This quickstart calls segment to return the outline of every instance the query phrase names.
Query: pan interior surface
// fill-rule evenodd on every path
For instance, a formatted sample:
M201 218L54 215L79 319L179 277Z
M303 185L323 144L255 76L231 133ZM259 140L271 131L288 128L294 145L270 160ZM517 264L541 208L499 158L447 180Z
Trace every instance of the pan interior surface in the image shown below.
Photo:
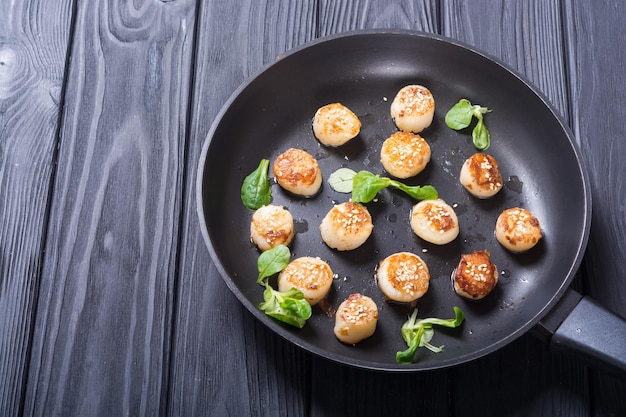
M513 340L534 325L564 291L576 271L587 240L590 204L585 175L568 131L542 97L523 80L497 62L467 47L436 37L411 33L365 32L320 40L286 55L237 90L217 118L207 140L199 169L199 209L203 231L212 257L230 289L255 316L275 332L311 352L342 363L372 369L405 371L432 369L461 363L481 356ZM302 330L283 325L264 315L257 307L263 300L263 288L256 283L258 251L250 241L250 212L240 201L241 180L256 168L262 158L271 160L290 147L305 149L317 159L325 179L320 194L309 200L289 195L272 182L273 203L290 210L296 223L296 237L291 245L292 257L317 256L328 262L337 276L327 300L335 309L350 293L359 292L374 298L380 310L376 334L354 346L341 344L333 334L334 317L314 306L313 315ZM365 244L354 251L338 252L323 244L318 226L332 205L349 200L350 195L336 192L326 183L329 175L341 166L387 176L380 162L381 143L397 129L388 109L397 91L407 84L421 84L430 89L437 103L433 123L421 133L432 149L431 161L423 172L405 182L412 185L432 184L446 202L456 209L461 234L451 243L440 247L418 239L409 226L409 212L415 201L393 190L384 190L367 206L373 218L374 232ZM379 260L400 250L416 253L427 263L431 274L430 289L417 303L419 317L453 318L453 306L461 307L467 319L459 329L436 328L432 344L446 346L438 355L419 348L414 365L397 365L394 354L407 347L399 331L413 307L386 302L373 277ZM472 144L471 129L455 132L444 124L445 113L462 97L493 110L484 119L492 137L488 153L498 161L505 185L495 197L483 201L471 196L457 180L463 161L477 151ZM500 272L498 286L482 301L469 301L454 294L450 277L462 254L487 249ZM544 237L534 249L522 254L512 254L501 247L494 237L495 220L503 210L512 207L525 207L540 220ZM321 146L312 133L311 120L318 107L340 101L358 115L363 125L359 136L340 148Z

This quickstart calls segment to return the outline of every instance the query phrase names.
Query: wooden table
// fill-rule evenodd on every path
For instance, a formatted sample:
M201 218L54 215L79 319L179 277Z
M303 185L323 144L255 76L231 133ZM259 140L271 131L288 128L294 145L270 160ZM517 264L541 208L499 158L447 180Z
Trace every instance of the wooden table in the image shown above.
M468 43L500 59L525 76L543 92L571 127L590 172L594 205L589 246L573 286L621 316L626 318L626 180L625 72L626 68L626 3L619 1L489 1L485 0L257 1L143 1L1 0L0 5L0 347L0 415L78 416L155 415L190 416L301 415L626 416L626 382L552 352L535 335L526 335L487 357L449 369L416 374L390 374L354 369L313 356L266 330L231 294L210 260L196 216L195 177L201 146L218 111L237 86L285 51L318 37L361 28L403 28L441 34Z

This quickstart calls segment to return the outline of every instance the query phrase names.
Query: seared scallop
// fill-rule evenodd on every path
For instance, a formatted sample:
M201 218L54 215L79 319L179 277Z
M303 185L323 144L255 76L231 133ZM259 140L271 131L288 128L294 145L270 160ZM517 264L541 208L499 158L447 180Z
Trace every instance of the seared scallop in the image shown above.
M396 132L384 141L381 150L381 162L386 171L398 178L408 178L416 175L424 169L430 160L431 154L430 145L419 135L408 132Z
M425 262L417 255L407 252L401 252L390 255L380 262L376 272L376 276L379 287L388 300L406 303L412 302L422 297L427 291L429 287L430 276L428 268Z
M355 344L374 334L378 319L378 310L376 304L371 298L358 293L353 293L337 308L334 330L336 337L342 342L349 344Z
M322 175L318 163L312 155L302 149L290 148L278 156L274 161L273 170L277 183L286 190L294 194L306 197L314 196L320 189L322 182Z
M528 250L535 246L542 237L542 232L539 220L535 217L527 210L522 208L517 207L504 210L500 215L496 221L495 234L499 243L512 252L523 252Z
M333 273L329 265L318 257L301 257L293 260L281 271L278 277L278 290L282 292L295 288L301 291L308 302L312 306L316 304L324 298L330 290L333 279Z
M433 119L435 107L435 102L432 94L426 87L419 85L409 85L402 88L395 97L391 105L391 116L400 130L418 133L431 125Z
M341 251L345 251L355 249L362 245L368 239L372 232L373 228L373 224L371 216L366 207L358 203L346 202L334 206L327 214L322 221L320 226L320 230L323 241L330 247Z
M470 299L476 300L481 299L488 295L494 288L498 281L498 271L496 266L490 261L490 253L487 251L475 251L470 254L463 254L458 265L453 274L453 286L456 293L461 296Z
M460 172L460 183L474 196L480 198L488 198L493 196L499 192L502 187L503 183L502 177L496 160L490 155L483 153L476 153L465 161Z
M416 235L431 243L439 245L447 244L455 239L459 233L458 219L452 207L447 204L444 200L440 199L434 200L424 200L414 205L411 211L411 226Z
M340 103L332 103L318 109L314 117L312 126L315 136L322 144L336 147L344 144L358 135L361 127L361 123L358 117L348 108Z
M250 229L252 241L263 251L268 250L280 244L287 245L291 242L294 236L294 225L293 218L290 212L281 206L267 205L256 210L253 214Z

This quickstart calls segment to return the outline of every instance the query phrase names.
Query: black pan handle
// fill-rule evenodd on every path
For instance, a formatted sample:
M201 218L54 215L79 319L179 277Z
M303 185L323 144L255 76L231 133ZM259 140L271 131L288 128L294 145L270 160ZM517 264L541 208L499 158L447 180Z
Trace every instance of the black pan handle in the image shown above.
M539 322L536 328L542 335L549 338L549 346L552 351L565 353L580 359L592 367L626 380L626 320L604 308L588 297L582 295L572 289L568 289L557 305Z

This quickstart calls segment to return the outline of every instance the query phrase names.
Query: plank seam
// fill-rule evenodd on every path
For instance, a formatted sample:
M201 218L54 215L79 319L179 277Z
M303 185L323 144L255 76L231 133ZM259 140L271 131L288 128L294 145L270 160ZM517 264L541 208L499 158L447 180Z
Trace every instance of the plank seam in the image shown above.
M160 411L160 415L170 415L170 408L173 401L172 396L174 391L171 382L171 377L174 373L175 354L177 346L174 330L179 312L180 288L182 265L181 257L185 234L181 232L185 227L185 222L189 219L185 216L187 203L189 199L181 198L180 209L178 219L178 229L176 247L177 261L174 267L174 275L172 285L173 290L169 329L170 338L165 342L163 359L165 364L162 379L162 398L164 398L164 409ZM185 127L182 162L184 168L188 167L190 150L192 118L194 113L192 110L194 106L195 96L196 73L199 30L201 23L203 4L203 0L197 0L194 12L194 25L191 46L187 108L185 120ZM193 178L189 178L195 170L190 171L186 169L181 181L181 189L186 190L190 181L193 185ZM195 187L192 187L191 193L195 195Z
M69 80L69 70L74 43L78 4L77 0L71 1L68 39L64 63L63 77L59 99L57 122L55 129L55 143L51 160L51 169L43 219L41 243L42 253L42 262L39 264L35 275L38 281L34 284L33 299L28 341L26 347L25 362L23 372L24 378L22 382L19 406L19 415L24 415L26 404L26 395L30 378L31 365L33 361L33 338L39 311L39 292L42 279L44 258L43 255L46 251L48 244L48 240L52 209L53 193L56 184L58 171L58 164L60 152L61 132L65 117L65 107L67 87Z

